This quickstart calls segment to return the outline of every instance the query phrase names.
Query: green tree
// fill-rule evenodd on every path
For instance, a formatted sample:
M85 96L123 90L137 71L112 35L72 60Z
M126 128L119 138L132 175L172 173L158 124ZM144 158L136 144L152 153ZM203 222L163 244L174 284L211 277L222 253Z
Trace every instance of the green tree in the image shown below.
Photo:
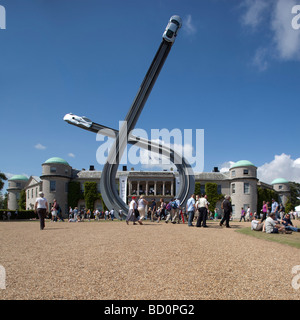
M288 213L292 210L294 210L294 207L291 202L290 198L289 198L285 205L285 212Z
M26 210L26 194L25 190L22 190L20 193L20 197L18 201L19 210Z
M85 182L84 185L84 196L86 208L92 210L94 209L94 204L97 199L99 199L99 194L97 190L97 183L95 182Z
M296 206L300 205L300 198L299 200L300 194L300 183L292 182L289 183L291 196L290 197L290 201L293 208L293 211Z
M3 189L4 185L4 181L8 180L7 179L6 175L4 173L0 172L0 191Z
M265 188L258 187L257 190L257 200L258 198L257 207L257 212L259 213L261 210L263 205L263 201L269 202L269 205L271 205L272 199L274 199L278 202L279 197L278 196L277 192L276 192L273 190Z
M209 208L210 212L213 212L216 207L217 202L223 198L224 198L224 195L218 193L218 185L215 183L206 183L205 186L205 193L207 196L209 204Z
M72 207L73 208L77 206L78 205L78 201L84 198L84 196L80 189L80 182L76 181L70 181L68 185L68 205Z
M196 195L200 195L201 193L201 184L198 182L196 182L195 185L195 189L194 194Z

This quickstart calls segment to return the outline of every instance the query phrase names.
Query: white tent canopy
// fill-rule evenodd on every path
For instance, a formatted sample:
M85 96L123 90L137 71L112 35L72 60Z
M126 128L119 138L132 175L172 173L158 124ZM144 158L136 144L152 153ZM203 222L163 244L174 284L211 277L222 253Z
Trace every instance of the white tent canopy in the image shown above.
M295 210L296 212L300 212L300 205L296 207L295 206Z

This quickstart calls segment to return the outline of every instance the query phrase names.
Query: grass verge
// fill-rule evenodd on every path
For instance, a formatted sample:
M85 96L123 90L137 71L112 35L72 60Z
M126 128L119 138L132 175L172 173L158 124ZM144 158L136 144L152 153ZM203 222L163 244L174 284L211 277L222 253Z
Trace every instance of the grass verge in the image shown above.
M254 231L249 227L245 228L243 228L235 231L237 232L260 239L279 243L291 246L300 249L300 232L294 232L291 234L267 234L264 232Z

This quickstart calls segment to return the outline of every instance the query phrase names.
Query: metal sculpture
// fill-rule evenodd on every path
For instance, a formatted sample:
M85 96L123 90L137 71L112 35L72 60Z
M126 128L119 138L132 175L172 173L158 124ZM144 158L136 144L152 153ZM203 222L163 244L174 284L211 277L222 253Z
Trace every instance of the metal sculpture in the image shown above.
M179 173L180 185L179 189L176 193L176 197L180 200L182 206L194 191L195 183L194 173L189 163L179 154L172 149L152 141L130 134L134 128L159 74L174 42L178 31L182 24L180 16L172 16L163 34L163 38L159 48L142 83L125 119L122 123L119 131L107 127L96 123L84 117L79 117L72 114L65 115L64 120L71 124L75 125L87 130L115 138L113 145L108 155L107 161L103 169L100 181L100 191L105 204L110 211L113 207L117 213L121 210L126 214L128 210L128 206L120 197L117 190L115 181L120 160L128 143L150 151L155 151L161 155L169 158L175 165Z

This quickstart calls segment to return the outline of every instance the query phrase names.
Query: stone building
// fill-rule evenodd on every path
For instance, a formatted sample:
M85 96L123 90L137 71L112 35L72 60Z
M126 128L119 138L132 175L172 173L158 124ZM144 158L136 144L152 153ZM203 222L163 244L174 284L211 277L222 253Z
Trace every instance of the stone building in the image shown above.
M8 180L8 186L7 190L8 196L8 209L10 210L14 210L18 209L18 202L20 198L20 194L27 184L29 178L23 175L15 175L9 179Z
M26 209L33 209L35 201L39 191L43 191L46 198L47 198L50 210L55 198L66 216L68 212L68 186L70 181L76 181L80 183L81 191L84 191L84 183L92 181L96 182L100 193L100 187L101 171L95 170L94 166L90 166L88 170L83 169L79 170L72 168L66 160L56 157L49 159L42 164L42 173L40 177L32 176L29 179L24 176L15 176L9 179L8 198L8 205L10 210L14 210L18 208L18 201L20 192L24 189L26 192ZM265 183L258 180L257 175L257 167L249 161L242 160L235 163L228 172L219 172L217 168L210 172L195 173L195 181L200 183L201 193L205 193L205 184L209 182L216 183L218 192L220 194L231 196L233 209L233 217L239 218L242 207L247 209L249 205L252 212L256 212L257 208L257 186L263 186L275 190L279 195L280 201L285 204L290 194L288 181L282 178L274 180L271 185ZM125 192L123 200L129 202L132 196L138 196L143 194L148 201L154 198L158 201L162 197L166 202L176 195L177 184L181 182L178 179L178 173L173 171L137 171L124 169L123 171L118 171L116 177L116 185L119 190L125 186ZM101 201L97 200L94 204L94 208L103 209ZM85 204L84 199L78 201L78 208L84 208ZM221 200L216 206L221 211ZM121 187L120 183L125 183Z

